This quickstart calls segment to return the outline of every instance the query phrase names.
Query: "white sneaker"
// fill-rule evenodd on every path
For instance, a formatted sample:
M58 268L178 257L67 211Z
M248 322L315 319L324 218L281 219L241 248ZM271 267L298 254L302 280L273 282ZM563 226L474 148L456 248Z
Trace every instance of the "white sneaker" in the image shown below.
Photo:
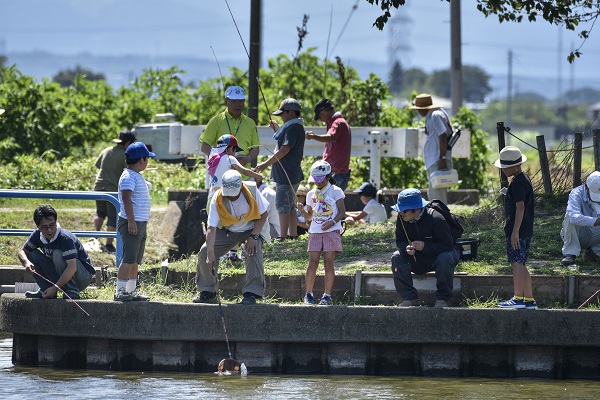
M131 294L127 293L124 288L122 288L115 292L114 297L114 301L130 301L134 300L134 299Z
M150 300L149 297L138 293L136 288L130 293L129 293L132 298L133 301L148 301Z

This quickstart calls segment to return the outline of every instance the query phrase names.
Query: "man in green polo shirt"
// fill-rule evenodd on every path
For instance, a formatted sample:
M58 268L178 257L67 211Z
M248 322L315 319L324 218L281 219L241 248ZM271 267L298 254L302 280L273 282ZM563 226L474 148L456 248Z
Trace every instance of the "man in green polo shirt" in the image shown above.
M210 119L206 128L200 137L201 147L201 151L208 156L212 147L216 146L218 138L226 133L236 137L240 148L245 149L235 155L238 161L247 168L251 168L251 163L256 160L259 153L260 142L255 121L243 114L246 96L243 88L236 86L229 86L225 92L225 102L227 109Z

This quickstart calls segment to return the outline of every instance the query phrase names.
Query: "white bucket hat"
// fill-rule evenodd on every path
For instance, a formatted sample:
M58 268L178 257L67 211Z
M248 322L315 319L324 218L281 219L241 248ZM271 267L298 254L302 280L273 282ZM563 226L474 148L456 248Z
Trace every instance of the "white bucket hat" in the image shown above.
M516 147L512 146L505 146L500 152L499 159L495 161L494 165L499 168L508 168L514 166L519 165L523 163L527 160L527 157L521 153L520 149Z

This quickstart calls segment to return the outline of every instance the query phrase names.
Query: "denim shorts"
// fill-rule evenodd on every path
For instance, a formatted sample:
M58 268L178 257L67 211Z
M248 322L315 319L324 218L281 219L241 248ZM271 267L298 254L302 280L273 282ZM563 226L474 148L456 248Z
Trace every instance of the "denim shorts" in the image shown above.
M275 201L276 209L279 214L286 214L296 209L297 198L296 197L296 192L299 186L299 183L292 186L278 183L275 188L276 194Z
M506 250L509 263L521 263L525 264L527 262L528 254L528 250L530 246L531 241L531 237L519 238L520 247L516 250L512 248L511 239L510 237L506 237Z

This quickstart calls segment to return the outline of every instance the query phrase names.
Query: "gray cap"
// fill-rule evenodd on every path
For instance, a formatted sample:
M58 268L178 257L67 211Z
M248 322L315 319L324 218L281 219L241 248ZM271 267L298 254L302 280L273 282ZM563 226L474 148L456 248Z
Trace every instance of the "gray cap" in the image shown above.
M274 115L279 115L283 113L283 111L299 111L301 110L301 106L299 102L295 99L291 98L287 98L282 101L278 110L277 110L272 113Z

